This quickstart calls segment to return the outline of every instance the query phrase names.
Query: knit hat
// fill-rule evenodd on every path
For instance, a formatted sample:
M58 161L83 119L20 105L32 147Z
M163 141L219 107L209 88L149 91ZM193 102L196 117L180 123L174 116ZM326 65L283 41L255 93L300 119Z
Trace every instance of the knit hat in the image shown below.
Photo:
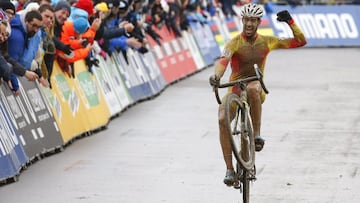
M70 5L67 1L63 0L60 0L62 1L57 2L55 6L54 5L54 10L56 11L64 9L68 11L70 15L71 11L71 7Z
M119 10L122 11L127 11L129 6L127 1L123 0L120 0L119 5Z
M118 7L119 3L119 0L104 0L104 1L107 5L109 9L113 8L114 7Z
M83 18L84 17L80 17L75 19L74 19L73 23L75 32L79 34L81 34L87 31L87 30L90 26L90 25L87 19Z
M72 11L70 17L69 16L68 20L72 20L72 21L76 19L77 18L81 17L87 19L88 19L88 13L84 10L79 8L73 7L72 6Z
M87 13L88 11L88 13L90 17L93 13L94 6L92 1L90 0L78 0L78 1L75 5L75 7L85 10Z
M109 9L106 3L104 2L100 2L102 3L98 3L95 7L96 10L100 11L105 13L109 11Z
M14 11L14 15L16 13L15 6L14 4L9 1L11 0L0 0L0 8L2 8L5 12L5 10L10 9Z

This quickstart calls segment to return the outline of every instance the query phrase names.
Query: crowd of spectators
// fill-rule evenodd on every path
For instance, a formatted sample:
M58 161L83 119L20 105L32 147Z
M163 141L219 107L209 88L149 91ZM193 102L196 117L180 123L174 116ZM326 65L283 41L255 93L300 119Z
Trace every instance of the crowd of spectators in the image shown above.
M358 0L333 0L329 1L315 0L260 0L256 1L246 0L19 0L15 1L7 0L0 0L0 79L12 90L15 95L19 95L19 88L18 77L24 77L31 81L38 81L41 85L51 88L50 79L54 62L58 63L62 71L70 77L74 77L74 62L84 59L89 71L92 72L92 68L98 66L98 61L93 55L99 55L105 58L115 52L126 53L126 49L133 49L143 54L149 51L147 47L146 33L161 46L161 37L153 30L153 26L159 27L165 26L180 38L183 30L189 30L189 22L194 20L203 23L208 16L216 15L220 9L225 16L237 15L231 6L236 5L241 5L252 2L266 5L270 3L295 5L314 4L326 2L332 4L356 3Z

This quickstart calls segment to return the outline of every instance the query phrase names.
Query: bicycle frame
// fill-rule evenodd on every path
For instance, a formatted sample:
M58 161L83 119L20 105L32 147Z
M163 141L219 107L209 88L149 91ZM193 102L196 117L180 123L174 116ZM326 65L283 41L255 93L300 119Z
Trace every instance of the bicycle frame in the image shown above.
M250 107L247 101L247 95L246 86L248 82L259 80L260 83L266 95L268 92L262 80L263 76L257 65L255 63L254 65L256 76L254 76L213 86L217 102L221 105L221 101L218 92L218 88L224 88L234 86L238 86L241 90L240 96L233 93L228 94L225 100L224 108L225 110L225 117L229 133L229 137L231 144L233 153L236 159L236 180L233 186L238 189L243 193L243 202L248 203L249 201L249 182L255 180L256 169L255 168L255 149L253 129L250 113Z

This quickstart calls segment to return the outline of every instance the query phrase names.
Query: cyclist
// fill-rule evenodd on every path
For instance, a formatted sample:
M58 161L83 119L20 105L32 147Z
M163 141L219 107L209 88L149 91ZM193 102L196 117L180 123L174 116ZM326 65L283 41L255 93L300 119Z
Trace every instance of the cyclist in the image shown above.
M241 13L243 28L242 32L227 43L218 62L215 67L215 74L210 77L210 83L213 85L218 85L221 77L223 76L228 64L231 63L231 74L229 80L231 81L256 75L252 65L257 64L263 73L266 58L269 52L275 49L295 48L306 45L306 40L301 30L296 24L287 10L277 13L277 20L281 22L286 22L289 26L293 33L294 37L292 38L281 39L273 36L264 36L257 33L257 30L264 12L263 8L259 5L250 3L243 6ZM261 117L262 104L265 99L265 94L261 87L259 81L254 81L247 84L248 100L250 107L251 118L253 122L255 141L255 151L261 151L264 145L265 141L260 135ZM224 108L223 104L221 104L218 111L220 142L227 169L224 181L225 184L230 185L234 182L235 173L233 168L231 144L228 135L228 131L225 125ZM240 89L234 86L229 88L228 92L233 92L240 95ZM221 99L224 101L227 94Z

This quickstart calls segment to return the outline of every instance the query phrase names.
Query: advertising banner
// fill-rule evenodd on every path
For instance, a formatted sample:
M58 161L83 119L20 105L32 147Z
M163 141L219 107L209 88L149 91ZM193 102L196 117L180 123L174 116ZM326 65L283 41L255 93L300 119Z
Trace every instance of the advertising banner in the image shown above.
M188 75L196 70L196 65L194 59L191 55L190 51L186 44L182 44L178 37L176 37L172 31L167 29L166 26L159 27L153 26L154 31L161 36L161 46L158 45L151 37L147 35L147 38L152 51L156 57L157 62L160 70L166 82L169 84L179 79Z
M7 88L2 88L2 98L5 106L12 120L21 140L27 155L31 160L35 157L59 147L63 145L63 141L60 134L59 130L50 108L46 103L47 102L44 98L36 82L30 82L23 78L19 78L20 95L15 97L12 91Z
M134 52L134 58L139 70L141 70L141 74L143 74L143 76L148 82L149 85L151 90L151 95L148 96L152 96L158 93L164 88L165 84L166 84L158 67L155 62L155 64L150 64L146 57L146 55L149 59L150 60L154 60L154 59L151 52L145 53L146 54L141 54L137 52Z
M209 37L213 38L213 35L209 36L209 33L205 31L204 26L206 25L202 25L198 22L190 22L190 26L194 37L203 59L206 66L212 65L214 62L213 55L212 57L211 51L211 47L209 43L208 45L208 39Z
M183 43L186 43L188 47L192 57L193 58L196 65L196 68L199 70L206 67L205 63L202 56L201 55L199 48L196 43L195 39L194 39L193 35L192 35L186 31L183 31L182 33L182 37Z
M95 67L93 68L93 72L97 81L100 86L100 90L101 90L104 96L107 106L109 109L111 116L113 116L119 113L122 109L121 103L119 101L117 97L114 89L111 83L111 80L108 73L107 72L107 66L106 62L104 58L98 55L96 58L99 60L99 66L101 66L97 68Z
M27 157L23 148L21 144L17 133L6 109L1 100L0 102L0 181L2 181L12 177L18 174L21 169L28 161L28 157Z
M162 91L165 87L167 85L165 80L161 72L154 56L152 52L150 51L147 53L143 54L140 58L142 62L145 69L146 69L147 73L151 80L152 85L156 92L154 93L158 93Z
M75 71L75 77L68 80L70 85L74 86L80 98L80 103L83 105L80 105L80 114L85 115L85 121L87 121L90 130L94 130L106 125L109 121L110 117L111 117L109 109L106 104L104 96L100 90L100 87L95 78L89 71L86 65L84 60L79 60L74 63ZM98 67L92 67L93 70Z
M46 93L46 96L52 108L55 119L58 125L63 139L65 143L80 135L90 129L85 119L86 115L82 114L80 110L81 106L80 97L76 90L75 91L74 82L69 81L74 80L68 75L63 72L56 61L54 61L53 70L51 77L51 82L52 86L51 93Z
M133 100L130 95L126 86L123 81L116 63L114 57L114 53L112 56L106 59L106 69L109 75L110 81L115 92L118 100L120 102L122 110L129 106L129 105L133 103Z
M140 78L138 76L134 67L130 65L130 60L132 64L133 62L133 58L128 57L129 63L127 63L127 61L124 57L122 53L113 53L112 56L119 72L122 80L124 83L134 103L135 102L145 98L145 95L148 95L148 92L143 92L147 90L150 91L149 85L144 83L144 81Z
M150 97L155 94L156 91L152 86L150 82L150 78L148 76L146 71L143 67L141 60L139 58L138 52L132 49L128 49L127 51L127 55L129 63L129 64L132 68L129 72L132 76L133 80L134 79L138 81L136 82L138 85L142 90L142 96L138 99L144 99Z
M215 60L220 57L221 53L221 51L215 39L214 35L211 30L210 25L207 24L203 26L204 32L206 32L208 37L206 38L208 42L210 48L210 52L212 56L213 60Z
M286 9L290 12L296 23L302 30L307 40L307 45L305 46L311 47L334 46L360 46L360 40L359 32L360 24L360 5L335 5L331 6L312 5L298 6L294 7L286 6L273 6L273 13L268 14L273 29L276 36L281 37L289 37L293 35L287 24L276 21L276 12Z
M184 39L179 37L175 37L175 35L172 35L173 38L170 40L170 44L172 48L174 51L173 55L175 56L176 60L175 66L179 72L180 78L185 77L190 74L195 72L197 70L195 61L196 59L192 56L188 45Z

